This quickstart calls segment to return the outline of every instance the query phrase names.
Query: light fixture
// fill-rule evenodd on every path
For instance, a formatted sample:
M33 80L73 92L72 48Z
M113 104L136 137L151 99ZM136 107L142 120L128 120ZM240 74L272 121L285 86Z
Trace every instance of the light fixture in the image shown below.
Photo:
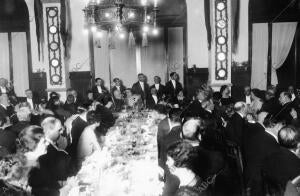
M139 36L138 32L145 33L149 35L158 35L158 30L156 27L157 14L159 10L157 6L157 0L89 0L85 8L84 7L85 24L91 32L104 31L110 31L115 34L125 38L129 33L129 31L133 33L134 36Z
M160 33L159 32L158 28L155 28L152 30L152 34L155 36L156 36Z
M97 39L98 38L102 38L103 36L103 35L102 31L97 31L96 34Z

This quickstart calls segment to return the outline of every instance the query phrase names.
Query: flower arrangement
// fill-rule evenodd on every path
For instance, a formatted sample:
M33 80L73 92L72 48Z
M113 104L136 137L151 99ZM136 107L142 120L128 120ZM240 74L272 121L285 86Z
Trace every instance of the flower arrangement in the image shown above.
M81 169L75 178L70 178L67 184L63 189L61 195L70 195L74 196L82 194L83 191L89 195L114 196L159 196L162 191L163 183L159 179L160 170L157 161L157 146L156 142L157 124L165 116L152 111L148 111L138 112L133 111L129 112L120 113L119 117L115 125L108 131L104 147L101 151L98 151L85 160Z

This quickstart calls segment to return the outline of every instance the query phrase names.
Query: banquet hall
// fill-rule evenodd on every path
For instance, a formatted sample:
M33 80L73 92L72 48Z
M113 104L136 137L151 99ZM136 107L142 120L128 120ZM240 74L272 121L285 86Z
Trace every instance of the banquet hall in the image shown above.
M300 28L300 0L0 0L0 195L65 196L227 196L300 196Z

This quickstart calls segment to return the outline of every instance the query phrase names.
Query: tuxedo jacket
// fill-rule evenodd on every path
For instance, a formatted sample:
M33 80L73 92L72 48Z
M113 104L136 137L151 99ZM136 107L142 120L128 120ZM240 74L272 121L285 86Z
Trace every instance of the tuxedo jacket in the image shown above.
M246 123L244 130L243 141L243 148L242 152L244 160L244 177L246 186L251 188L251 195L262 195L263 191L261 186L263 181L263 166L264 160L272 154L278 152L280 147L276 140L273 136L266 132L264 128L258 123Z
M68 154L67 154L63 151L58 150L50 144L47 148L47 153L44 155L40 156L38 160L39 164L39 167L35 167L30 171L28 183L32 187L32 191L35 192L39 189L52 189L56 190L60 188L59 181L61 181L66 180L69 174L70 166L70 162L71 160Z
M300 175L300 160L297 156L287 149L281 146L278 152L272 154L266 158L264 162L263 169L264 176L266 181L275 186L274 188L284 190L286 185L289 180L293 180L295 178Z
M243 133L244 131L245 119L241 117L238 113L235 112L229 120L228 124L226 128L225 135L227 138L229 140L233 142L234 142L241 147L242 145Z
M153 95L149 95L149 96L146 102L147 104L147 108L151 109L155 109L159 102L161 101L160 97L157 96L157 103L155 103L155 101L153 97L151 96Z
M93 95L94 100L96 100L100 98L105 94L109 94L109 92L106 87L102 86L101 85L102 91L101 95L98 91L97 85L96 87L95 85L92 89Z
M166 93L169 98L172 98L177 97L178 93L182 90L183 90L182 84L180 82L176 81L176 88L174 88L172 81L168 81L166 84L165 89Z
M158 97L160 98L164 97L162 96L166 94L166 87L164 85L160 84L159 84L159 90L157 92ZM155 88L155 84L153 84L150 88L150 89Z
M133 84L132 89L132 93L135 94L140 95L143 101L147 99L150 93L149 86L147 83L144 83L144 91L143 91L141 86L139 82L137 82Z

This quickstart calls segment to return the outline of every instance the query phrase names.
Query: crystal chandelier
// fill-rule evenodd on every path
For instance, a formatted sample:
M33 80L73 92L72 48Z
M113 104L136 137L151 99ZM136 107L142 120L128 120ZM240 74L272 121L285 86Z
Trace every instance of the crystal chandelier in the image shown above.
M106 31L112 34L117 35L121 38L125 38L129 33L129 38L133 37L133 33L143 35L143 42L145 37L151 35L158 35L157 20L158 7L157 2L159 0L88 0L84 9L83 8L85 19L85 28L97 34L101 34L102 31Z

